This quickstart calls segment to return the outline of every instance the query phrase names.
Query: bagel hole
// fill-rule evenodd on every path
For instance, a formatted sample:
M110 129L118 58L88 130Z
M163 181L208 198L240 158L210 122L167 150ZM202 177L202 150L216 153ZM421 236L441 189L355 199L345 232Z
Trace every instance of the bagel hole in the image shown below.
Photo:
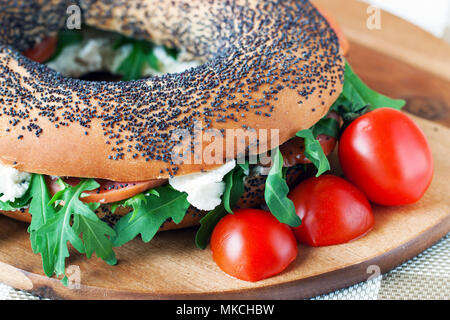
M200 65L200 61L185 59L186 55L182 49L168 47L144 40L130 38L115 32L100 30L85 25L81 30L73 30L63 29L58 34L57 46L52 57L42 63L66 77L80 79L88 81L131 81L171 73L178 73Z

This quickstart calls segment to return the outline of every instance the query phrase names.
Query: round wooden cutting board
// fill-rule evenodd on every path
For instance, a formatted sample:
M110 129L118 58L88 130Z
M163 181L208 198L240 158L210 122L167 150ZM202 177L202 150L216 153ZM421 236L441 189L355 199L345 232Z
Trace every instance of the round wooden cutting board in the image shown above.
M348 58L357 73L373 88L395 97L401 97L408 100L407 110L436 121L434 122L413 116L428 138L433 152L435 167L434 179L427 193L417 204L398 207L386 207L374 206L376 221L375 227L367 236L347 244L316 248L300 246L298 258L280 275L255 283L237 280L223 273L212 260L210 251L196 249L194 242L195 228L160 233L148 244L136 239L117 249L118 266L110 266L95 257L89 260L73 251L66 264L79 275L80 285L69 288L63 286L58 279L44 277L39 256L32 253L26 224L0 215L0 282L50 298L96 299L287 299L311 297L364 281L380 272L384 273L421 252L436 242L450 231L450 129L445 126L450 126L450 61L443 59L450 56L450 48L439 40L393 16L383 13L382 18L386 25L396 29L379 29L375 35L365 27L367 5L347 0L315 1L334 14L353 44ZM421 48L416 51L411 46L409 33L414 31L416 40L421 42ZM426 58L435 59L428 65ZM392 30L397 34L392 37Z

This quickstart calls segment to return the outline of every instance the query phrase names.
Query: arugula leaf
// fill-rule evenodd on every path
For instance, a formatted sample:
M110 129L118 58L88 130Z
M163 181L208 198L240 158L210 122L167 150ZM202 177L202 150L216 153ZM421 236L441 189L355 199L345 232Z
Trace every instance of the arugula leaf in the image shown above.
M55 216L56 212L53 206L47 205L50 201L51 197L45 182L44 176L36 174L31 175L30 185L24 196L13 202L0 202L0 210L10 211L17 210L26 206L29 204L29 211L32 216L32 220L27 230L30 234L30 240L32 249L34 253L41 253L43 264L43 268L46 275L51 276L54 270L54 263L52 258L53 254L53 250L48 235L38 235L36 230L47 223L47 221Z
M76 234L82 234L82 238L85 246L85 251L87 258L90 258L95 251L98 258L101 258L109 264L113 265L117 263L114 251L112 249L112 243L109 237L115 236L115 231L104 222L99 219L91 220L82 215L75 215L74 218L73 228ZM97 208L90 208L95 210Z
M22 197L12 202L10 201L0 201L0 210L5 211L14 211L25 207L29 204L31 199L31 195L30 191L32 183L33 178L32 174L28 190L25 193ZM4 195L0 193L0 196Z
M123 207L127 201L131 201L131 197L130 199L127 199L112 203L111 208L111 213L115 213L116 210L121 206ZM142 196L146 196L147 195L152 194L158 197L159 197L159 193L154 189L151 189L141 194ZM133 216L132 216L130 221L135 217ZM139 196L139 195L136 195L136 197Z
M339 136L340 128L339 123L336 119L324 117L315 124L311 129L314 137L317 138L317 136L322 134L325 135L333 137L337 139Z
M86 179L81 181L78 185L74 187L68 186L54 195L48 205L56 204L56 214L36 230L35 229L37 239L48 239L43 243L39 242L36 246L40 251L44 261L50 259L49 265L54 265L54 272L57 276L65 274L65 260L69 255L67 244L69 242L81 253L87 253L88 257L95 251L97 255L103 259L109 264L116 264L115 256L109 236L114 236L115 234L113 230L98 218L94 211L101 204L86 204L81 201L80 197L84 191L94 190L100 186L94 179ZM83 232L83 239L79 237L81 232ZM52 253L47 257L45 254ZM63 280L67 280L65 276Z
M150 51L146 56L146 61L149 66L153 69L157 71L161 71L161 66L160 68L159 62L156 56L153 52L154 51Z
M146 58L141 45L139 42L133 44L132 50L130 53L122 62L116 71L123 76L122 80L126 81L137 80L141 78L143 68L145 61L146 63Z
M238 167L239 165L240 167L243 171L243 172L245 175L249 175L249 162L247 161L244 163L238 163Z
M124 206L131 206L133 211L121 218L114 227L116 232L116 236L112 238L114 247L120 246L133 239L140 233L144 242L149 242L154 236L163 223L169 218L172 218L175 223L180 223L184 217L190 205L187 199L187 194L173 189L169 184L155 189L159 195L159 197L153 193L144 194L140 194L131 198L125 202Z
M215 227L220 220L228 214L224 207L223 203L205 215L200 221L200 227L197 232L195 238L195 242L197 247L201 249L205 249L209 242L212 233Z
M345 124L344 126L363 114L368 111L383 107L389 107L399 109L404 106L405 101L392 99L377 92L369 88L353 71L346 60L343 91L330 109L339 113L343 119ZM318 135L323 134L337 138L340 132L339 123L334 119L324 117L311 128L297 132L298 137L304 138L305 142L305 155L315 166L318 170L316 178L331 168L330 165L319 143L316 139Z
M305 144L305 155L314 165L318 170L316 177L320 176L322 174L330 169L330 165L328 160L324 153L322 148L318 140L314 136L312 129L305 129L297 132L296 136L304 138Z
M5 211L14 211L24 207L28 204L29 199L27 199L28 201L26 202L20 202L20 205L17 199L13 202L9 201L5 201L7 202L0 201L0 210ZM0 195L1 197L1 193Z
M180 51L175 48L171 48L165 47L165 49L168 55L172 57L172 58L176 60L178 56L179 52Z
M375 109L384 107L388 107L396 109L400 109L407 103L403 100L399 99L393 99L383 95L371 89L355 74L347 61L346 60L345 69L343 90L337 100L333 104L330 109L337 112L342 118L344 122L341 132L354 120L366 113Z
M13 211L17 209L18 208L16 208L12 206L11 206L10 202L4 202L0 201L0 210L5 211Z
M283 172L283 158L279 148L273 149L273 164L267 177L265 187L265 201L271 212L280 222L287 224L293 227L298 227L301 223L301 219L297 216L293 202L286 196L289 192L289 188L286 182ZM306 147L306 140L305 145Z
M355 74L347 61L346 62L345 67L343 92L342 93L343 97L347 100L351 102L355 109L360 109L366 105L370 105L371 110L383 107L387 107L391 108L400 109L407 103L403 100L398 100L390 98L379 93L371 89Z
M53 266L53 269L51 273L45 273L50 277L54 272L57 276L64 275L65 271L65 260L69 255L67 244L68 240L80 253L84 253L84 246L82 241L74 231L71 226L71 214L66 214L62 213L57 215L52 219L36 231L37 239L48 239L47 243L41 243L37 245L42 256L43 263L47 262L49 266Z
M246 164L238 165L223 178L226 185L221 204L204 216L200 221L200 227L196 234L195 241L198 248L205 249L209 241L212 232L219 221L229 213L233 213L231 208L234 207L244 192L244 179L249 171L247 162Z
M44 176L34 174L31 181L29 190L33 196L30 204L29 211L32 216L32 220L28 230L30 234L31 247L34 253L40 253L42 258L43 268L46 275L51 276L54 272L53 250L55 249L51 240L51 235L47 234L38 234L37 230L48 222L48 221L56 216L56 210L52 205L48 205L51 199L51 195L46 185Z
M240 166L230 172L224 177L225 187L224 193L222 197L222 201L224 208L228 213L233 214L233 210L232 209L238 201L244 192L244 179L247 174L248 170Z
M31 200L29 211L32 215L32 220L30 225L28 229L29 232L35 231L56 215L56 211L54 207L49 204L51 199L51 195L46 184L45 179L43 175L33 174L29 190L33 196Z
M151 68L160 72L160 68L158 60L153 52L153 44L147 41L143 40L132 39L124 36L121 36L118 41L114 44L114 48L117 49L124 45L132 44L132 49L130 53L122 62L117 69L116 72L120 73L123 77L122 80L126 81L137 80L141 78L143 70L145 64L148 64Z

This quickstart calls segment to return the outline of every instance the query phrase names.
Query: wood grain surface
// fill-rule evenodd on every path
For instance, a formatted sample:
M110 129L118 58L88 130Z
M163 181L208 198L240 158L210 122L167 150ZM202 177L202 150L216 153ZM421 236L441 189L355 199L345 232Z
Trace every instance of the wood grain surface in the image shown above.
M371 86L377 90L392 96L408 99L407 110L432 121L414 117L427 136L432 148L435 164L435 174L432 184L422 200L414 205L395 207L374 207L376 222L374 230L365 237L353 242L341 245L317 248L300 246L298 258L287 270L278 276L255 283L241 281L225 275L214 263L209 250L199 250L194 245L195 228L161 233L148 245L137 239L117 249L118 266L109 266L97 258L88 259L72 251L67 263L80 268L81 288L67 289L58 280L46 278L43 274L39 255L32 254L26 224L0 216L0 282L44 296L53 298L92 299L215 299L219 298L240 299L282 299L305 298L328 292L368 279L371 275L369 266L378 266L381 272L385 272L416 255L436 242L450 230L450 161L448 161L450 145L450 120L450 49L446 44L398 18L382 12L382 30L371 31L366 28L367 5L355 1L343 0L313 1L319 3L336 17L351 40L351 50L348 58L357 73Z
M367 22L370 15L367 10L369 5L360 1L350 0L313 0L312 2L327 9L337 21L351 42L351 48L348 59L354 69L363 80L376 90L392 96L401 97L409 101L405 109L419 116L445 125L450 127L450 46L444 41L392 14L382 11L380 15L380 29L368 29Z

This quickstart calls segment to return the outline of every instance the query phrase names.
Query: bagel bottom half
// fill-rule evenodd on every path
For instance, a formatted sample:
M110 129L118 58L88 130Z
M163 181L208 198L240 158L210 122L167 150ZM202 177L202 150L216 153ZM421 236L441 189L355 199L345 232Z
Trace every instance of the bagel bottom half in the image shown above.
M245 178L244 189L244 194L237 203L236 208L257 208L265 204L264 195L265 184L267 176L256 172L252 172ZM175 224L172 220L166 220L158 231L164 231L191 227L199 225L199 221L209 212L200 210L190 206L184 218L179 224ZM111 205L107 204L102 204L96 211L98 216L112 226L123 216L133 210L129 207L118 207L113 214L111 210ZM296 184L301 178L304 173L302 164L288 168L286 175L286 180L290 188ZM26 208L13 211L0 211L0 213L14 219L29 223L31 222L31 215Z

